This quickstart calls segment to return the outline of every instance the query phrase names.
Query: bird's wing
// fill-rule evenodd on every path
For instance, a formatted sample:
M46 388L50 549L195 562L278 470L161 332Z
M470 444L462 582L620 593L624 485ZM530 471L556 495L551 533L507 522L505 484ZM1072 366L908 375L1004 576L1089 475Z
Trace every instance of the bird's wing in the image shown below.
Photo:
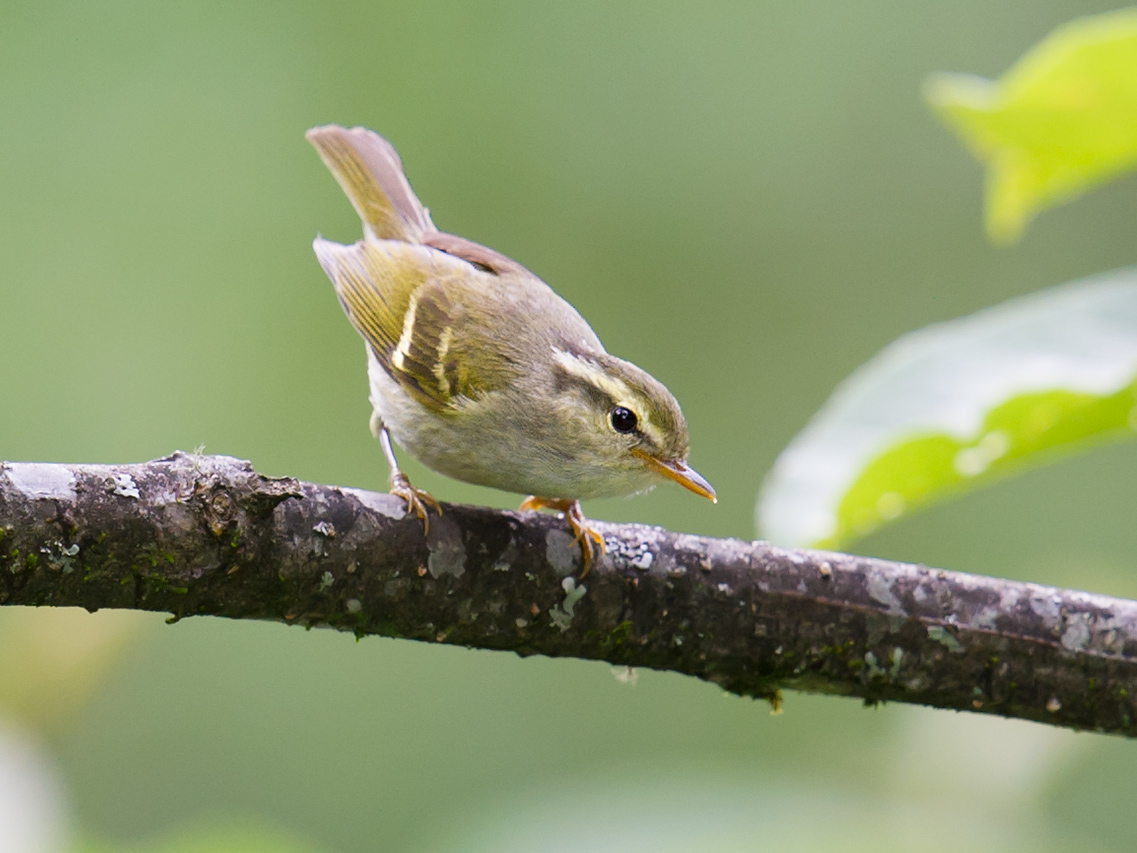
M471 287L465 277L487 274L471 270L466 262L427 247L388 241L363 240L349 247L319 238L313 243L318 259L335 286L338 297L351 322L368 343L386 372L423 405L440 413L495 389L505 380L490 370L478 369L463 345L472 332L466 303L458 296Z
M436 232L428 212L415 195L405 175L400 158L392 145L382 136L364 127L346 128L334 124L310 129L306 135L349 198L363 221L370 236L379 239L395 239L415 243L422 242L424 236Z
M330 125L311 129L306 135L348 196L365 225L365 239L349 247L318 238L313 245L322 266L332 280L344 310L390 376L423 405L441 412L503 387L528 370L534 353L563 337L593 350L604 350L587 324L542 281L515 261L485 246L437 230L409 185L395 149L383 137L367 129Z

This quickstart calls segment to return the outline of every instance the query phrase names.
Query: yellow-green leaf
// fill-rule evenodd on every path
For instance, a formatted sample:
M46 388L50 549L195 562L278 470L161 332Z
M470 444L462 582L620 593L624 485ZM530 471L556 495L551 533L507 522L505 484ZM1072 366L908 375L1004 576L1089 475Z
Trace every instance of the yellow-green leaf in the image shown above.
M925 87L925 98L945 123L959 135L976 157L987 164L985 217L988 236L996 243L1016 241L1035 213L1073 198L1137 166L1137 9L1128 9L1080 19L1060 27L1026 54L998 82L963 74L932 75Z
M757 511L761 534L782 545L835 548L917 508L966 493L1005 476L1095 444L1137 436L1137 271L1136 267L1017 299L972 315L915 332L896 340L847 379L779 457L764 485Z

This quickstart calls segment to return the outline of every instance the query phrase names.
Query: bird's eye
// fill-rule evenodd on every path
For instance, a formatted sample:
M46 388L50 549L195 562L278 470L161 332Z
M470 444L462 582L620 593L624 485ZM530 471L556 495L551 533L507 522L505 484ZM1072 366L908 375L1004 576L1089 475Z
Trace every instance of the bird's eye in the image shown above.
M616 406L611 410L610 417L610 421L613 429L620 433L626 434L634 432L637 426L637 417L635 413L624 407L620 406Z

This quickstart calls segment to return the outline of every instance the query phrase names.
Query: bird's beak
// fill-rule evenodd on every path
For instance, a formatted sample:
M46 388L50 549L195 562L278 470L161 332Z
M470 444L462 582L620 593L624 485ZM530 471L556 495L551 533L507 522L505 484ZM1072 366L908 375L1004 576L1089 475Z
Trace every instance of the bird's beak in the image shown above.
M637 448L632 448L632 454L643 460L648 466L661 475L678 483L695 493L717 503L717 499L715 491L711 484L689 466L683 460L661 460Z

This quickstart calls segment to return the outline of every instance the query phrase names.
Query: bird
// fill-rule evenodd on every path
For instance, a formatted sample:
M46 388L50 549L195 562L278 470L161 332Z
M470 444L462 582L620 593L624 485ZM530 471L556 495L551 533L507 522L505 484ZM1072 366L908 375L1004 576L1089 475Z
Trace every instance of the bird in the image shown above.
M521 511L552 510L563 514L581 551L582 578L605 547L603 537L589 525L580 500L640 493L669 479L717 503L715 489L688 464L689 430L677 400L662 383L635 365L609 354L584 318L533 272L497 251L437 229L411 187L395 147L369 128L328 125L309 129L306 136L350 200L363 223L363 238L349 246L317 237L312 246L350 322L365 342L371 405L370 429L382 448L390 469L390 489L429 530L429 512L443 512L433 495L412 485L398 465L391 439L431 469L460 481L527 495Z

